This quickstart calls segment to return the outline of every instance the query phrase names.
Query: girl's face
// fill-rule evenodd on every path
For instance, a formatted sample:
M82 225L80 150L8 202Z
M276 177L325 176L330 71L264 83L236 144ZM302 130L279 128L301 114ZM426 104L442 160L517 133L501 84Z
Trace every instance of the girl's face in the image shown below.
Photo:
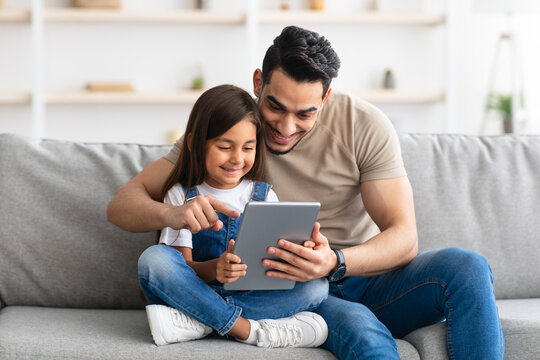
M238 185L242 179L250 170L254 164L256 152L256 126L246 117L236 124L223 134L215 138L207 140L206 145L206 170L207 174L205 180L210 186L220 189L231 189Z

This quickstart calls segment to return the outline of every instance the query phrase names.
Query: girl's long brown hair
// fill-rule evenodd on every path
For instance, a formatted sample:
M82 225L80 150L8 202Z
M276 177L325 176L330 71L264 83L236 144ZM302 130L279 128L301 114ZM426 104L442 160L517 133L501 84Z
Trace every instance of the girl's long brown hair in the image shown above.
M178 182L188 189L202 183L206 177L206 142L223 134L244 118L248 118L256 127L256 156L253 166L244 178L252 180L261 180L263 176L265 152L264 139L262 131L262 117L255 101L247 92L233 85L220 85L205 91L195 103L189 117L188 123L184 135L184 139L178 159L162 190L160 200L162 201L169 190ZM188 147L188 137L191 133L190 142L191 151Z

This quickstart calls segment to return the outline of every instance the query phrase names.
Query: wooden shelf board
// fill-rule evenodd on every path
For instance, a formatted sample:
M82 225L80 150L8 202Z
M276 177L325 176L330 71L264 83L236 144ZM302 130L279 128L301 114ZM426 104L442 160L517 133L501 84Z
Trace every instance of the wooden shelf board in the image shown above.
M210 23L217 24L244 24L246 20L245 13L239 12L216 12L200 10L186 10L168 11L152 12L116 10L88 9L67 8L62 9L49 9L44 11L44 17L46 21L57 22L112 22L147 23L151 22L160 23L187 23L192 24L201 23L206 24Z
M370 102L379 103L434 103L444 101L445 97L444 93L439 91L415 91L393 90L387 90L382 89L378 90L358 91L350 92Z
M437 25L445 23L445 16L441 13L415 12L382 12L375 11L353 12L348 13L342 12L311 11L308 10L304 11L271 11L261 12L259 16L260 23L302 23L339 24L343 23L352 24L409 25Z
M29 22L31 17L30 12L31 11L22 10L0 9L0 22Z
M173 92L139 93L141 92L90 92L86 91L70 92L63 92L47 93L45 96L45 102L48 104L191 104L195 102L202 93L202 91L186 90L185 91Z
M0 104L6 105L11 104L29 104L31 101L31 95L28 93L0 93Z
M202 91L194 90L184 90L186 91L170 92L142 93L140 92L92 92L84 91L47 93L44 101L48 104L191 104L195 102L202 93ZM390 90L370 90L368 91L351 91L350 93L371 102L378 103L434 103L444 101L444 93L436 91L412 91Z

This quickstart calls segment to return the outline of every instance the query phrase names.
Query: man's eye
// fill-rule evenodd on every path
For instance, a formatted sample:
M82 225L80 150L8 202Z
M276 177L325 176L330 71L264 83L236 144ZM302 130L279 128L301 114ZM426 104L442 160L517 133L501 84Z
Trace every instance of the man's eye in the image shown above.
M299 114L299 117L303 119L307 119L311 117L312 117L313 114L311 113L306 113L308 114L301 113L303 114Z
M282 110L281 107L276 106L276 105L271 104L269 105L272 110L278 111Z

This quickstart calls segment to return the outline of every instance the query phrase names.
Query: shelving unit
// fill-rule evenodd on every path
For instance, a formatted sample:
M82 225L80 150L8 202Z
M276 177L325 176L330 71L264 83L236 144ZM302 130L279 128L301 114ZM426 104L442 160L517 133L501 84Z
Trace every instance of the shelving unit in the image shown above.
M195 102L202 93L202 91L192 90L184 90L186 91L150 93L138 92L70 92L48 93L45 94L45 103L50 104L191 104Z
M280 24L285 23L320 24L336 24L379 25L439 25L444 23L445 19L444 14L433 13L393 12L380 12L376 11L354 12L347 13L343 12L300 11L268 11L261 12L258 18L262 24L276 23Z
M30 15L30 11L19 10L1 9L0 10L0 22L29 22L31 17Z
M0 93L0 104L5 105L11 105L30 104L31 100L31 95L28 93Z
M239 12L224 12L197 10L162 11L156 12L129 11L121 10L104 10L88 9L70 8L68 9L49 9L44 11L44 17L45 21L56 22L100 22L123 23L173 23L200 24L241 25L245 23L246 19L245 13Z
M445 100L445 96L443 92L439 91L414 91L392 90L383 90L357 91L352 91L353 94L362 98L370 102L379 103L413 104L414 103L425 103L423 104L441 102Z
M104 24L148 24L175 24L241 27L247 35L245 47L247 52L238 56L249 58L254 65L259 66L254 60L259 39L257 37L263 27L267 25L280 25L297 24L301 26L317 24L325 25L339 24L384 27L388 26L425 27L427 32L432 27L448 25L447 13L426 11L412 12L356 11L323 11L295 10L279 11L259 10L258 0L246 0L245 8L237 11L199 10L185 9L149 11L123 9L115 10L105 10L70 8L44 8L41 0L33 0L31 10L0 10L0 22L12 22L29 23L32 29L33 57L33 85L30 93L0 93L0 105L15 104L31 106L33 121L34 136L41 137L47 120L46 112L47 106L111 104L124 105L140 104L145 105L192 105L203 91L190 90L168 91L156 91L148 92L143 89L133 92L49 91L44 87L43 75L44 43L44 29L50 24L67 24L74 26L87 23ZM435 104L449 101L448 88L430 91L410 89L389 90L379 89L350 89L350 92L371 102L385 104Z

